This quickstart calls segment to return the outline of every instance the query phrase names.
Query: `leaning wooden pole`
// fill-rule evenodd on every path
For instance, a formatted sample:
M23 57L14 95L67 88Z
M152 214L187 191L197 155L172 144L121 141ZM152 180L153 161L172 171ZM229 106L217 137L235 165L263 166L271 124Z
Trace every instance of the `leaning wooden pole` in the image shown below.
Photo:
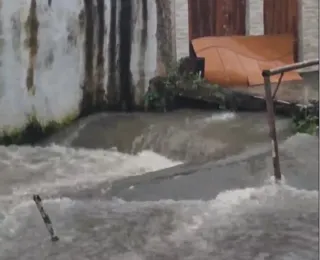
M33 195L33 199L40 213L43 220L50 235L52 243L53 242L55 242L59 240L58 236L56 235L55 234L54 230L52 226L52 223L48 215L44 209L42 203L42 201L39 195Z

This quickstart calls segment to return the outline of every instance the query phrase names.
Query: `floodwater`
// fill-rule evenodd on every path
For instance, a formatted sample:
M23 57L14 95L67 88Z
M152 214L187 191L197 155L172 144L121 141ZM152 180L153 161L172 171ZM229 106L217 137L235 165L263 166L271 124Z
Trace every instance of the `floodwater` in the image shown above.
M281 145L281 165L285 179L276 186L272 179L271 154L266 115L262 113L250 114L218 113L184 110L166 114L101 114L82 120L35 147L25 146L0 147L0 260L93 260L97 259L120 260L283 260L318 259L318 157L318 138L304 135L290 136L290 120L278 118L277 123ZM178 57L186 56L188 50L186 21L187 13L187 1L178 0L177 5L177 38ZM51 243L48 233L32 198L35 193L40 195L60 241ZM10 62L13 53L7 52ZM67 33L64 27L58 33Z
M271 172L270 147L265 114L250 114L218 113L185 110L167 114L101 114L83 120L36 147L0 147L0 260L19 259L27 260L108 259L114 260L185 259L203 260L222 259L318 259L318 137L296 135L289 138L289 120L277 119L281 144L281 160L285 177L281 184L275 185L270 177ZM31 198L34 193L41 194L43 203L50 216L60 241L51 243L43 222Z

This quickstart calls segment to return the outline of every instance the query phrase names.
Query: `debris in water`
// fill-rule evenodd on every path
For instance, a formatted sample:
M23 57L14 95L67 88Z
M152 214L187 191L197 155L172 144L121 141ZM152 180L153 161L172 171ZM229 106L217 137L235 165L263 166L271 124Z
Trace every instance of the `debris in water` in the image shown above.
M52 223L48 215L45 211L42 204L42 200L39 195L33 195L33 199L36 204L37 207L45 224L48 231L51 237L51 241L54 242L58 241L59 239L57 235L56 237L54 230L52 226Z

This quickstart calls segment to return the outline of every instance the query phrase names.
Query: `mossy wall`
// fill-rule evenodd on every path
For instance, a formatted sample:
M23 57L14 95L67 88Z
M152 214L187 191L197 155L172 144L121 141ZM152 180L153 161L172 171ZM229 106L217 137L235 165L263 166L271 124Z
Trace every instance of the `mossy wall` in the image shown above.
M88 114L103 109L133 110L138 106L143 106L143 97L148 87L149 80L168 66L175 56L172 30L174 23L172 19L173 15L172 0L150 0L146 1L128 0L54 0L50 1L28 0L17 0L13 1L0 1L0 38L3 39L0 44L0 134L2 142L9 143L3 139L21 140L21 131L34 127L36 121L44 133L46 129L55 129L79 115Z

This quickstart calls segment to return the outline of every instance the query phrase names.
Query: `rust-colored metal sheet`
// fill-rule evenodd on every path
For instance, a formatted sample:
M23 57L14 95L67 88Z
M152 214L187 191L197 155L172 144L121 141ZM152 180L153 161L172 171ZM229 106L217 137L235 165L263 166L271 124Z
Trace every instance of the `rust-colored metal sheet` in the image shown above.
M241 35L245 35L246 31L246 0L188 0L189 14L189 38L190 40L201 37L210 36L222 36Z
M299 50L298 42L298 38L299 32L298 34L299 21L300 17L299 16L299 0L264 0L264 35L281 34L292 34L294 38L293 44L294 46L294 60L297 61L298 57L298 48Z
M293 63L293 38L291 34L280 34L276 35L256 36L208 37L203 37L192 40L192 45L197 57L205 57L205 78L211 82L219 84L226 87L231 86L255 86L263 84L262 70L269 69ZM283 81L301 80L300 76L295 70L284 74ZM279 75L270 77L273 84L278 81Z

